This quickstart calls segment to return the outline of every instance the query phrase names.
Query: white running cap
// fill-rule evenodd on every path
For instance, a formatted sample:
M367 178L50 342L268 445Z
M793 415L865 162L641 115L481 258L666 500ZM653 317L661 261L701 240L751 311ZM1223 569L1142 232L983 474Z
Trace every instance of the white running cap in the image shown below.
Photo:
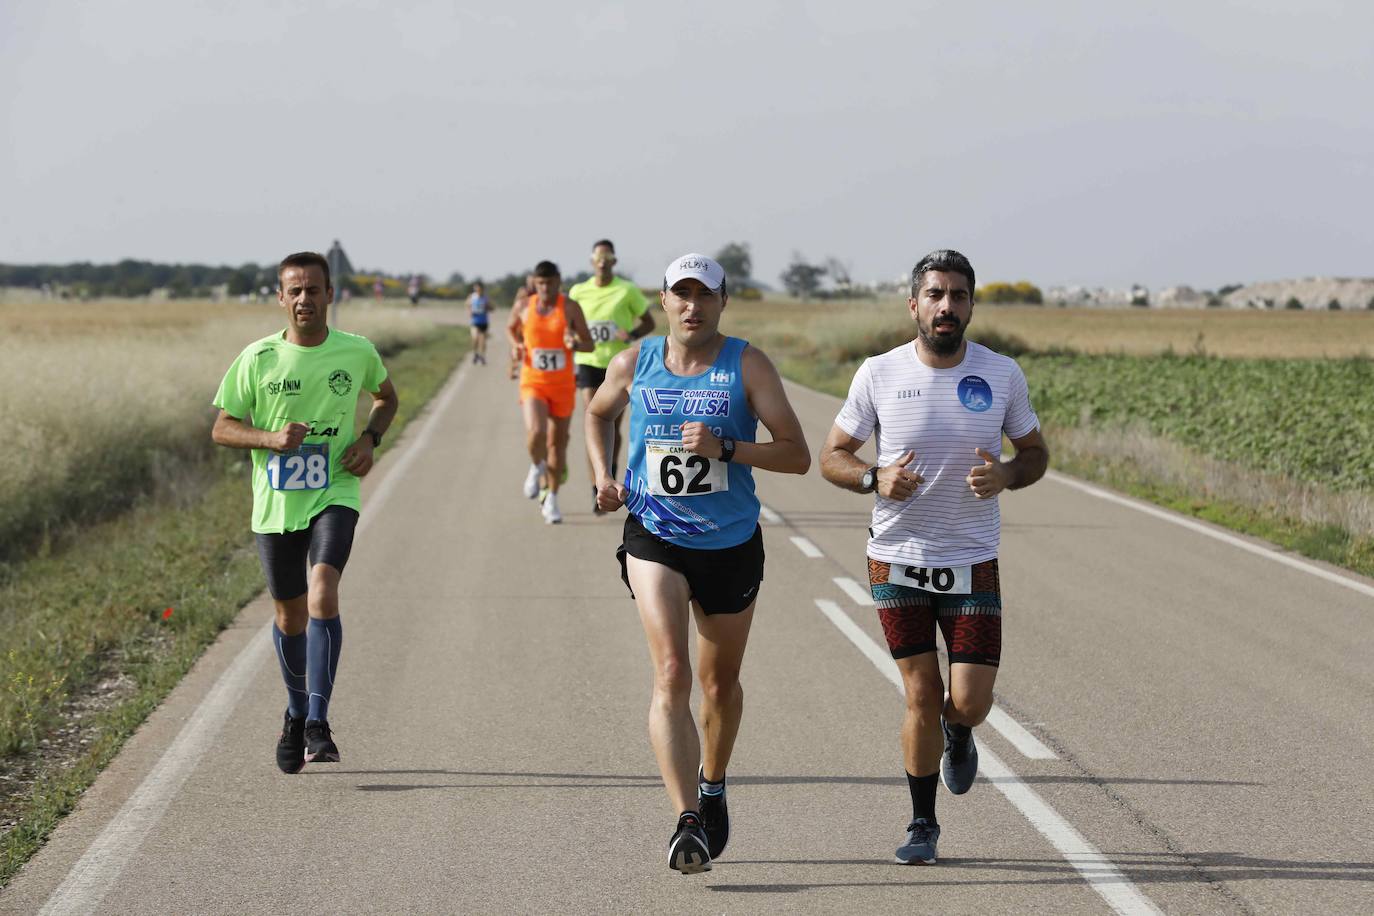
M665 289L670 289L682 279L691 278L697 279L710 289L719 290L726 279L724 269L714 260L701 254L689 253L678 258L667 267L664 280Z

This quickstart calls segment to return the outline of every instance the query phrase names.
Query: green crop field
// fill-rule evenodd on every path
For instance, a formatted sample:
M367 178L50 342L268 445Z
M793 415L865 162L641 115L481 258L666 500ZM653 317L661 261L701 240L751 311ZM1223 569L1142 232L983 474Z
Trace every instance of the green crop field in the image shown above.
M1019 359L1027 375L1035 407L1046 425L1120 427L1138 424L1208 455L1338 490L1374 490L1374 361L1366 359L1298 360L1217 359L1204 357L1048 356L1030 354Z

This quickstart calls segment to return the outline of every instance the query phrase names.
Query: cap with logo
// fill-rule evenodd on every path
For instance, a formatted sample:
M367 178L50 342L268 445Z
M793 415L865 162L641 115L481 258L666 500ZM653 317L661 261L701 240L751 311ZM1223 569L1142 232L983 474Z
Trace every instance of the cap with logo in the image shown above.
M720 289L726 278L724 269L715 260L700 254L690 253L680 257L670 264L665 273L664 288L670 289L681 280L688 278L697 279L710 289L715 290Z

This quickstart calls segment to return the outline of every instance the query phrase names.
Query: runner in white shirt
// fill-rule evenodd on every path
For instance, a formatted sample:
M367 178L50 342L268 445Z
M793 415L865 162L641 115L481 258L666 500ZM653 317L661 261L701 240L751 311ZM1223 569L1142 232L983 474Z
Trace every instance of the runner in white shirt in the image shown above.
M953 250L936 250L916 263L908 308L917 330L916 341L865 361L855 375L848 396L821 451L822 476L838 486L861 493L877 492L867 550L870 586L890 649L903 678L907 708L901 737L914 815L895 857L903 864L934 864L940 828L934 813L939 778L953 794L968 792L977 772L977 752L971 731L990 711L1001 646L1001 602L997 566L1000 518L996 497L1002 490L1026 487L1044 475L1049 455L1028 397L1025 378L1016 362L962 336L973 312L974 270L966 258ZM936 652L935 631L938 624L950 659L948 698ZM869 466L854 454L870 436L876 436L877 465ZM1000 460L1003 432L1017 450L1013 460Z

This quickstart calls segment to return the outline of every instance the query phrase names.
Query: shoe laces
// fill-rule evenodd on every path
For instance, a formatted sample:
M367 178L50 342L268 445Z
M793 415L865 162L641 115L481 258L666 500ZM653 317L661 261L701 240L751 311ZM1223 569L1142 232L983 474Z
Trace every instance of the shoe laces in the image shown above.
M931 840L935 832L935 826L923 820L913 820L908 826L908 844L914 844L928 842Z

